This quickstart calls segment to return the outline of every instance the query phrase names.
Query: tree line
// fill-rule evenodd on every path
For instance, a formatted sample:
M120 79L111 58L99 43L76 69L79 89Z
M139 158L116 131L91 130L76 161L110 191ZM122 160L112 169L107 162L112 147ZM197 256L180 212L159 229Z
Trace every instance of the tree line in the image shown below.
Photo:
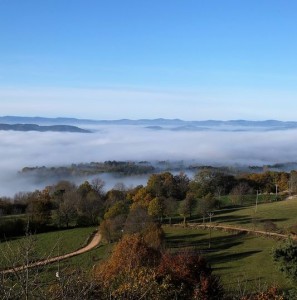
M207 169L201 171L191 180L184 172L176 175L167 172L151 175L146 185L129 188L120 183L108 191L104 191L104 182L99 179L77 185L67 181L63 181L39 191L15 195L14 199L2 199L3 211L1 223L10 222L9 215L18 212L21 221L37 232L45 230L100 224L100 231L105 241L109 243L117 242L109 258L95 266L89 275L74 268L71 272L63 272L56 281L37 289L27 288L41 283L31 280L25 269L26 281L21 281L16 286L16 280L21 277L16 274L14 280L9 277L2 276L0 293L21 297L34 298L36 293L46 299L214 299L282 299L277 289L272 288L252 295L233 298L224 290L219 277L214 275L210 266L200 252L193 249L172 251L167 249L161 224L165 221L169 223L178 216L185 219L196 213L203 217L208 212L222 205L221 198L226 195L232 195L238 197L237 205L243 204L240 197L261 188L263 193L270 193L274 185L279 185L279 191L286 191L292 178L289 174L267 172L262 174L244 174L238 176ZM7 234L6 228L1 232ZM22 209L17 212L16 208Z
M99 178L77 185L64 180L40 190L24 193L18 193L12 198L4 197L0 198L0 238L23 234L28 222L34 232L39 232L69 227L95 225L101 222L102 228L110 236L109 240L114 240L128 225L127 220L140 218L144 211L151 218L171 223L172 218L179 216L185 220L195 212L202 218L206 218L207 212L228 205L242 205L247 204L248 196L254 200L256 192L261 194L265 201L278 200L282 193L297 193L297 171L292 171L291 173L281 172L248 173L235 176L226 172L211 168L201 169L191 180L184 172L174 176L171 172L150 175L146 185L129 188L120 183L108 191L104 190L104 182ZM229 199L226 203L226 194ZM133 210L134 215L130 216Z

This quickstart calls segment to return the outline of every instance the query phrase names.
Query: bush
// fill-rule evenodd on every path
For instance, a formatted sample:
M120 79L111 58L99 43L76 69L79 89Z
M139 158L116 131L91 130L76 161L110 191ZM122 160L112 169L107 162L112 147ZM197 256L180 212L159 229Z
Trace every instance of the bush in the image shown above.
M13 219L15 220L10 220L2 221L0 224L0 239L4 239L17 236L23 235L25 231L25 227L26 225L24 220L22 219Z

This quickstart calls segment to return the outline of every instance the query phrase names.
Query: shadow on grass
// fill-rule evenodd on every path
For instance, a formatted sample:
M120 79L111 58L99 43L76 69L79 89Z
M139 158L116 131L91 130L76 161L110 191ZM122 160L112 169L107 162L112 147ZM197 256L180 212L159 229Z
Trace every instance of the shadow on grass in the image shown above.
M200 237L207 236L207 232L202 234L200 233L194 233L181 235L175 236L166 236L166 248L175 248L194 247L199 247L200 243Z
M213 221L219 223L230 223L243 224L247 224L252 222L252 217L247 215L239 216L230 215L226 216L217 216L213 218Z
M211 264L218 264L225 263L229 263L233 261L237 261L261 252L261 250L250 250L252 251L237 252L239 253L230 252L219 254L209 255L208 257Z
M277 222L286 221L289 219L287 218L274 218L270 219L272 218L269 218L265 219L260 219L258 220L262 223L263 222L271 221L272 222Z
M208 236L205 238L200 240L200 245L202 249L206 252L210 252L215 253L215 252L229 249L232 247L238 246L242 244L244 242L240 240L241 238L242 237L246 235L245 233L238 233L234 234L231 234L227 236L211 237L210 241ZM211 247L209 250L209 240L210 242Z
M233 267L228 266L230 267L225 266L223 267L212 267L212 270L215 271L220 271L229 270Z
M251 207L249 206L227 206L229 207L225 206L227 207L222 207L221 209L217 211L218 214L231 213L247 208Z
M213 237L209 240L209 234L208 230L203 234L192 234L180 236L175 236L166 238L166 248L185 248L192 247L200 250L204 253L221 251L222 250L226 250L232 247L238 246L244 242L240 240L242 236L246 235L243 233L239 233L215 237ZM211 246L209 250L209 241ZM212 233L213 235L213 230Z

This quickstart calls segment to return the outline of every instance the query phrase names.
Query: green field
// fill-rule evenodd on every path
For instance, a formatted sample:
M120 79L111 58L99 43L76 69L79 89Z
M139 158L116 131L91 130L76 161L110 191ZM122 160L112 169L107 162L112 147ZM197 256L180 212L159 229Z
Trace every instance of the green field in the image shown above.
M56 281L56 272L60 271L59 272L60 277L68 276L74 269L76 273L79 270L86 271L88 275L90 270L91 272L95 266L105 259L111 254L113 244L101 244L93 249L83 254L58 262L53 263L42 268L41 279L48 284Z
M228 233L212 229L211 234L211 239L209 239L209 230L166 226L164 228L166 235L166 246L172 250L190 248L201 250L202 255L206 256L211 264L215 273L221 276L224 286L228 289L232 290L237 289L239 282L241 286L245 285L248 290L255 290L256 286L277 284L281 288L285 290L293 286L277 268L272 259L271 253L273 248L278 246L282 242L266 237L262 237L240 233ZM216 210L211 222L218 224L229 224L238 227L242 227L252 229L264 230L264 226L265 222L270 221L277 225L277 231L285 233L289 231L290 226L297 224L297 198L275 202L259 204L256 211L254 206L217 211ZM192 219L189 223L201 222L201 219Z
M280 243L272 239L243 234L232 234L220 231L212 230L211 235L210 244L211 248L209 250L209 230L193 229L189 228L171 227L167 226L164 228L166 235L166 246L173 251L194 247L197 250L201 250L202 255L206 256L214 270L214 273L220 275L224 286L227 289L233 290L238 288L238 285L245 287L249 290L255 290L255 287L275 284L284 290L292 287L291 284L276 267L272 260L271 253L272 248Z
M24 248L27 244L32 244L34 256L34 259L43 259L54 256L61 255L74 251L84 246L87 242L90 236L97 227L89 227L85 228L78 228L72 229L39 234L34 235L27 237L19 238L5 242L0 243L0 251L3 255L1 257L1 267L5 267L9 266L9 263L5 257L4 252L8 255L13 256L20 249Z
M208 259L214 270L221 278L225 289L232 291L236 290L239 286L250 291L256 290L261 286L277 284L283 290L290 289L292 285L277 268L271 257L272 249L282 242L270 238L240 233L229 233L212 229L210 234L209 229L196 229L189 227L184 228L175 226L164 225L164 229L166 236L166 247L172 251L183 249L195 249ZM297 223L297 199L262 204L258 204L257 213L254 206L217 211L211 221L220 224L229 224L239 227L253 228L263 230L263 224L268 220L272 221L284 232L291 226ZM96 228L91 227L87 228L79 228L33 235L36 255L35 260L71 252L85 245L90 235ZM72 270L78 267L84 270L90 270L111 254L112 245L107 245L102 243L96 248L84 254L44 267L42 277L54 281L57 270L67 273L67 270ZM17 249L27 239L19 238L0 244L0 250L3 254L8 248ZM9 267L2 255L1 267Z
M217 211L213 217L212 220L217 223L221 223L234 225L247 228L250 228L263 230L263 224L269 220L276 224L278 228L284 232L286 232L289 227L297 223L297 200L295 197L294 199L262 204L258 204L257 211L255 211L255 206L238 209L234 209L223 211Z
M232 196L228 195L221 196L220 199L220 204L222 208L234 205L249 206L255 205L256 199L256 194L248 194L242 196L242 200L238 201L238 199L235 204L233 199L232 201ZM268 203L276 201L276 195L274 194L270 194L266 193L268 194L259 194L258 199L258 203L260 204L264 203ZM277 198L283 200L286 196L283 194L278 194Z

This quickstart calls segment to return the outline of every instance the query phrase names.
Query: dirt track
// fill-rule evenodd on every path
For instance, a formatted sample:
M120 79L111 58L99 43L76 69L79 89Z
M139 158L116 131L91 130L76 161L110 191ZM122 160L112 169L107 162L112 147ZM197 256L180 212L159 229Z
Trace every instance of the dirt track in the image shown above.
M0 274L6 274L13 273L29 268L33 268L38 266L42 266L59 261L79 255L89 251L94 248L100 243L101 239L102 238L100 233L96 232L88 244L82 248L79 249L73 252L63 255L50 258L32 263L27 266L25 266L17 267L1 271L0 270Z
M191 223L190 223L187 224L188 227L201 228L209 228L209 227L221 230L237 232L242 232L250 234L260 235L269 237L273 237L281 239L285 239L290 237L291 239L296 240L297 240L297 236L293 235L289 235L272 232L248 229L247 228L237 227L229 225L219 225L214 223L212 224ZM178 226L183 226L183 224L175 224Z
M97 246L100 242L102 237L100 233L96 232L90 241L86 246L75 251L67 254L39 261L32 263L27 266L23 266L0 271L0 274L7 274L17 272L23 270L27 268L33 268L38 266L42 266L69 258L82 254L89 251ZM186 227L195 228L208 228L210 227L215 229L227 231L232 232L242 232L250 234L260 235L274 238L283 239L290 238L297 241L297 236L293 235L287 235L278 233L255 230L239 227L228 225L210 224L192 223L188 223ZM184 226L183 224L177 224L173 225L179 227Z

